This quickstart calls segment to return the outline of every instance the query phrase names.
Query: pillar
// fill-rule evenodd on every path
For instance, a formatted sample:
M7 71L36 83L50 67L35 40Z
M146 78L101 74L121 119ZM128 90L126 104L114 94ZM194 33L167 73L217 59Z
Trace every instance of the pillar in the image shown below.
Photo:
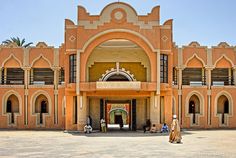
M157 74L156 78L157 76L156 82L157 80L156 90L156 94L159 95L160 95L160 50L158 50L157 53L156 58L157 62L155 63L157 63L156 68Z
M80 93L80 53L81 52L77 51L76 60L76 94L79 95Z
M182 68L177 68L178 74L177 78L178 82L177 80L178 84L178 118L181 125L182 123Z
M208 116L207 114L208 120L207 118L208 122L207 120L209 126L210 124L211 126L211 90L208 90L207 93L208 107Z
M206 69L206 77L207 81L206 79L207 89L207 124L210 125L211 125L211 72L212 68L208 67Z
M2 69L4 68L0 67L0 84L2 84Z
M236 67L233 67L233 77L234 85L236 85Z
M28 125L28 91L29 79L29 75L30 67L25 67L23 68L24 72L24 101L25 99L24 104L24 124L27 125Z
M150 104L150 119L152 124L159 125L160 123L160 95L155 95L155 93L153 92L151 93Z
M8 83L7 82L7 68L4 68L4 84Z
M59 80L58 82L59 78L59 72L60 68L59 67L55 67L54 69L53 67L54 75L54 124L58 124L58 86Z
M87 96L86 92L83 92L82 95L77 95L77 130L82 131L84 127L85 126L87 121L86 122L87 118Z

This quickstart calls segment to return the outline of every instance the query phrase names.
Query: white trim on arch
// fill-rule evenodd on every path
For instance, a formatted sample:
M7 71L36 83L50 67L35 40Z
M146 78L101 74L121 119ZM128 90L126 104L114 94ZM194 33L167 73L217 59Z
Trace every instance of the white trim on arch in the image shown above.
M39 90L37 91L31 96L30 107L31 110L30 113L31 116L35 116L36 118L36 126L39 127L45 127L45 121L42 122L44 123L41 125L38 123L37 118L38 117L40 116L36 113L35 112L35 103L38 96L43 95L47 98L48 102L48 107L49 105L48 110L49 108L48 113L43 114L43 118L44 118L43 120L45 120L45 116L46 117L52 116L51 115L52 107L52 103L50 95L45 91L43 90Z
M190 58L188 58L183 67L186 68L188 63L193 59L196 57L199 61L200 59L200 61L202 64L204 68L206 65L203 59L199 57L195 52Z
M214 116L217 117L218 117L219 121L219 126L224 127L224 126L228 126L229 124L229 118L232 117L233 117L233 99L230 93L226 91L222 90L224 91L221 91L218 93L217 94L215 97L214 104ZM217 106L219 97L223 96L223 95L228 99L229 105L229 114L225 114L226 120L226 124L222 124L221 122L222 116L221 114L217 114Z
M199 126L200 124L200 117L204 117L204 96L199 92L195 90L193 91L192 91L189 93L188 94L185 101L185 117L191 118L190 119L190 126ZM191 114L189 114L189 104L190 98L194 95L196 95L198 98L200 102L200 114L199 114L194 115L196 116L197 123L195 124L191 123L194 121L192 121L193 119L193 115Z
M21 95L17 92L13 90L10 90L8 91L3 95L2 100L2 114L3 116L7 116L8 124L8 126L17 126L17 117L22 115L22 100ZM15 119L14 124L11 124L9 121L11 116L8 114L6 112L7 106L6 108L8 98L12 95L15 95L17 97L19 104L19 113L15 113L14 119L14 121Z
M105 74L102 74L102 77L98 80L101 81L107 81L111 76L116 75L116 74L125 76L129 81L136 81L136 79L135 79L133 74L130 74L130 71L126 71L124 68L118 69L116 69L112 68L111 70L107 70Z
M21 62L15 55L11 53L7 58L3 61L1 66L4 67L5 63L12 58L14 59L19 63L20 67L22 67L22 63Z
M137 36L146 42L153 52L158 52L158 50L154 48L147 38L142 35L139 33L131 30L125 29L108 29L110 30L106 30L102 32L100 32L97 34L93 36L88 40L87 41L84 45L82 49L79 50L79 52L84 52L85 50L90 44L91 43L97 38L102 36L103 35L110 33L117 32L123 32L132 34Z
M215 69L217 64L222 58L224 58L228 61L230 62L232 68L234 65L234 64L230 58L228 58L224 53L221 57L216 60L213 66Z
M39 56L34 59L31 63L30 67L33 67L35 62L38 60L40 60L40 58L44 59L49 65L52 70L52 65L50 61L42 54L39 55Z

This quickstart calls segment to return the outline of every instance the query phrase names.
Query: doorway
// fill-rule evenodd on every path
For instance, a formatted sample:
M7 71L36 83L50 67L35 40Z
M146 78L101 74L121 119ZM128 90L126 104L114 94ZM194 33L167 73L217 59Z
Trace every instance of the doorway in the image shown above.
M114 100L116 101L110 100L105 100L101 99L100 102L100 118L104 118L107 124L107 127L108 131L123 131L136 130L136 101L135 99L131 100Z

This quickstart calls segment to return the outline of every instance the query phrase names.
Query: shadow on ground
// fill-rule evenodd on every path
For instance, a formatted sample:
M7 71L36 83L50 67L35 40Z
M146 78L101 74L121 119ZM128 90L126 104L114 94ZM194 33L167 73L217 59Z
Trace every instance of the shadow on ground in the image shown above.
M165 136L169 136L169 133L159 133L161 132L153 133L147 132L145 133L141 130L134 131L124 130L111 130L111 129L105 133L103 133L97 130L98 131L93 131L93 132L89 134L85 134L84 132L65 132L74 136L78 136L95 137L152 137ZM195 133L187 131L186 131L182 131L181 134L184 135L191 135Z

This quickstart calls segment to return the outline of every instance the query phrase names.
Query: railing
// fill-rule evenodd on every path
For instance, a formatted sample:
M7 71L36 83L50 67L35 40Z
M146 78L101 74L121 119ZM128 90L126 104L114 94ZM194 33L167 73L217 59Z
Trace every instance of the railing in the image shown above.
M24 77L14 76L15 77L11 76L6 76L5 74L2 78L1 84L4 85L24 85Z
M195 78L187 77L183 77L182 80L182 85L198 86L200 86L206 85L206 77L205 76L203 77Z
M234 78L231 76L223 76L217 77L213 76L211 79L211 83L212 81L211 85L216 86L221 86L234 85Z
M178 84L177 80L177 76L173 76L172 86L173 85L177 85Z

